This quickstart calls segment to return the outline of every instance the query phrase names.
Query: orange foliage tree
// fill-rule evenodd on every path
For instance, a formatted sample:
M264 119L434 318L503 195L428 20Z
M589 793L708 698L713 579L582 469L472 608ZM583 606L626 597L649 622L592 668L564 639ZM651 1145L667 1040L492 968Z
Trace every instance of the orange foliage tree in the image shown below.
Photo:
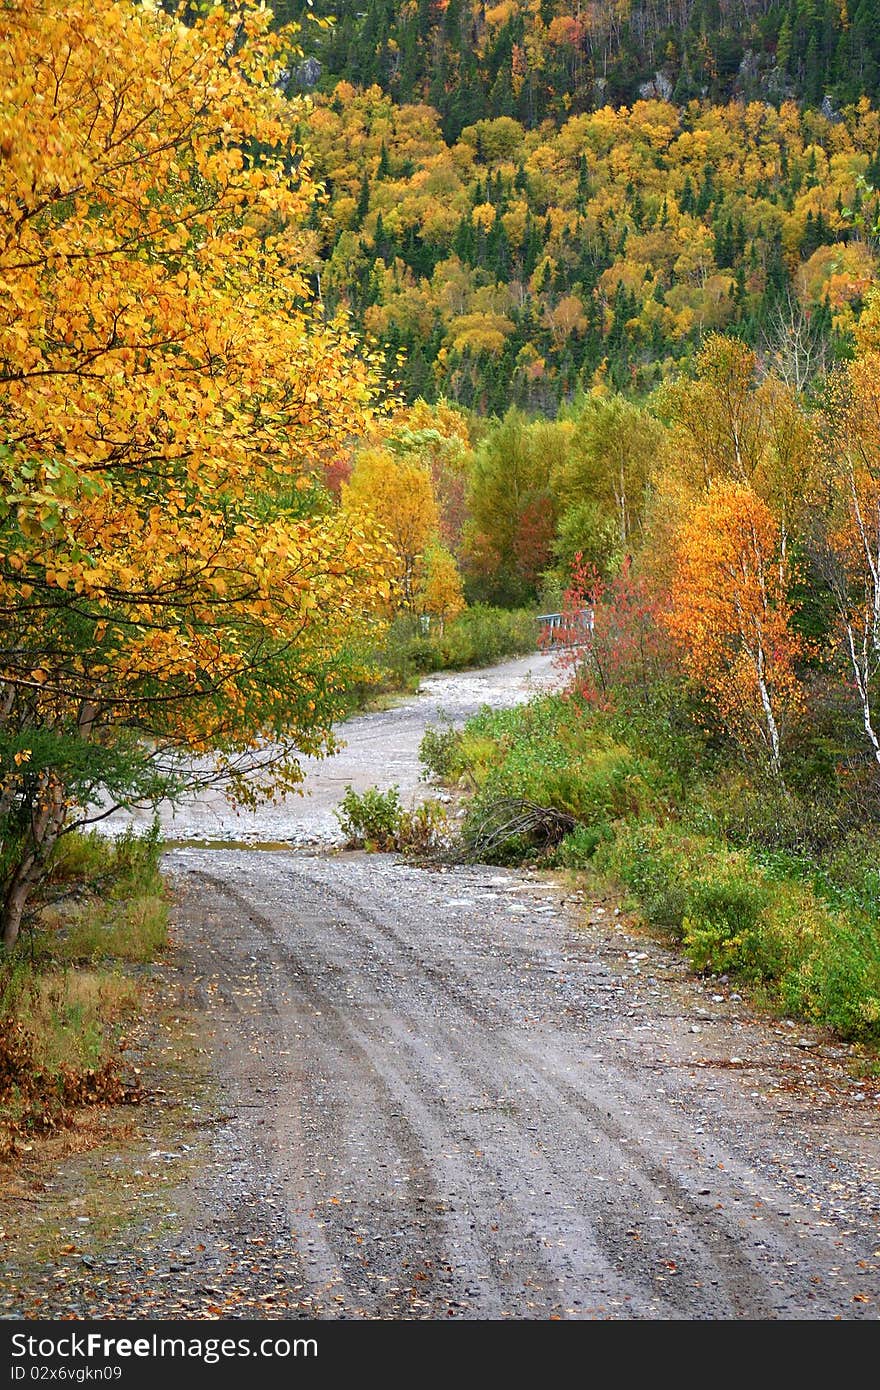
M666 625L682 650L687 671L705 690L728 731L748 756L759 747L772 774L780 778L783 768L783 737L786 719L800 706L801 696L794 666L803 644L792 631L787 591L790 578L789 564L780 558L781 529L765 502L744 484L725 482L712 487L705 499L693 508L679 530L675 566Z
M218 768L238 796L256 795L253 779L233 775L249 749L266 770L259 787L268 794L298 780L297 753L325 748L340 701L349 636L381 600L385 548L330 503L313 479L370 413L372 365L355 351L342 323L325 324L311 309L303 269L311 253L305 221L316 191L291 135L291 120L307 118L274 90L284 41L269 31L270 14L242 0L186 26L155 8L119 0L8 0L0 28L0 282L0 409L4 423L0 520L0 927L7 947L16 940L25 906L60 834L91 816L90 804L127 804L181 789L184 751L218 751Z

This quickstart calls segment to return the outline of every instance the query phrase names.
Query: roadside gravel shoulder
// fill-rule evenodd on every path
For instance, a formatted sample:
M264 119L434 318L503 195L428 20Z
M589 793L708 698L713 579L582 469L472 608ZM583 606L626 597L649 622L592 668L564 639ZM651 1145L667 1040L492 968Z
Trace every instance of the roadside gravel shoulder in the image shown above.
M51 1193L30 1192L28 1210L51 1226L18 1273L22 1294L6 1304L6 1316L209 1317L877 1317L880 1294L880 1152L877 1086L852 1076L852 1052L813 1030L756 1016L726 981L696 981L673 953L556 876L476 869L428 873L385 856L215 852L208 873L197 850L169 856L178 894L175 963L160 982L170 1032L149 1079L149 1148L129 1147L115 1170L132 1195L129 1222L105 1232L79 1221L69 1173L62 1221Z
M460 721L482 704L519 703L553 676L548 658L536 657L492 670L431 679L423 696L345 726L347 747L336 759L308 766L307 796L243 821L209 800L166 820L173 844L164 861L174 887L173 951L151 979L153 1006L133 1039L128 1062L143 1069L144 1106L90 1117L17 1165L0 1190L0 1315L16 1318L877 1318L880 1304L880 1085L857 1076L858 1055L814 1028L756 1014L727 979L694 979L680 958L567 877L473 866L427 871L390 856L331 852L343 786L398 785L405 799L422 796L417 751L424 729L445 713Z

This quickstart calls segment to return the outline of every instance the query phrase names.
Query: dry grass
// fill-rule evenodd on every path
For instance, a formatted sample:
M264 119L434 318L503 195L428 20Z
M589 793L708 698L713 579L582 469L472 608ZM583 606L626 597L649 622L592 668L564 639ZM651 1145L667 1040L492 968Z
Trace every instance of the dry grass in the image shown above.
M20 998L14 1015L26 1028L32 1040L35 1065L52 1072L63 1066L81 1068L98 1066L103 1061L108 1032L137 1009L139 996L136 983L118 971L74 970L51 969L36 977Z
M57 928L57 950L69 961L94 961L108 959L141 963L152 960L167 946L168 907L165 898L155 892L106 905L94 899L77 906L65 922L59 922Z
M124 967L153 961L167 944L168 907L158 867L159 843L156 833L140 838L127 834L110 843L95 835L67 837L47 884L41 913L17 951L0 962L0 1154L12 1154L35 1139L75 1123L82 1107L97 1107L137 1099L137 1088L124 1085L118 1063L124 1046L123 1028L142 1004L139 986Z

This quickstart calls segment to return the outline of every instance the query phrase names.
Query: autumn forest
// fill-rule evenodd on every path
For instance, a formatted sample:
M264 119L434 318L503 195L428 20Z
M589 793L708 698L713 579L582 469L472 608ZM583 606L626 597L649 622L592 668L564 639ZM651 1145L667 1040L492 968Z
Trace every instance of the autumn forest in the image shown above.
M566 692L432 735L423 756L435 777L470 789L464 841L479 859L496 806L521 796L546 811L541 833L492 837L496 858L598 875L705 972L735 971L767 1001L869 1047L880 1041L880 290L880 0L597 0L505 0L491 8L465 0L259 6L9 0L0 9L0 384L4 433L0 453L0 918L6 972L36 938L49 964L64 947L64 920L47 926L46 903L105 811L187 796L197 773L246 806L296 789L302 756L332 749L339 721L378 688L403 688L426 669L475 665L536 646L540 613L560 613ZM24 996L10 983L3 998L28 1031Z

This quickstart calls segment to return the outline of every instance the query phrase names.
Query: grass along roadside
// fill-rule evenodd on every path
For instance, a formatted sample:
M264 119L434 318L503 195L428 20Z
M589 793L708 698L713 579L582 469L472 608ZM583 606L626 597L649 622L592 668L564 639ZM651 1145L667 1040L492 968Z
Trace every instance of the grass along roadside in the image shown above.
M575 698L555 694L513 710L481 713L461 729L429 729L420 751L430 774L471 791L462 837L472 857L503 863L527 862L585 872L603 891L617 890L648 926L679 946L698 973L733 975L747 985L757 1002L828 1027L843 1038L875 1048L880 1044L880 884L877 868L880 839L875 829L847 821L828 805L828 825L818 826L814 802L745 782L742 772L705 747L684 720L678 727L659 711L651 718L596 711ZM516 801L557 815L516 820L509 811ZM499 806L511 833L498 835Z
M140 838L129 832L109 841L96 834L66 836L18 945L0 964L0 1160L13 1161L39 1138L71 1125L82 1106L123 1104L138 1099L137 1077L122 1066L127 1035L141 1007L143 968L163 950L167 941L168 904L160 875L158 830Z
M85 1296L78 1286L87 1277L106 1282L116 1264L104 1266L105 1253L114 1256L134 1250L149 1269L156 1246L186 1223L190 1178L200 1171L214 1141L219 1112L208 1060L211 1039L206 1035L204 1010L191 996L191 978L172 960L155 965L141 985L143 1006L128 1027L128 1060L139 1068L144 1087L138 1108L106 1105L78 1109L68 1124L19 1149L14 1162L0 1165L0 1316L88 1316L100 1288ZM125 1316L124 1307L113 1315Z
M363 654L363 665L368 677L362 684L351 686L349 693L352 710L375 705L391 694L416 691L421 677L434 672L478 668L533 652L537 648L539 632L536 609L525 609L512 611L479 604L467 608L440 628L424 631L417 618L402 615L392 621L380 646Z

